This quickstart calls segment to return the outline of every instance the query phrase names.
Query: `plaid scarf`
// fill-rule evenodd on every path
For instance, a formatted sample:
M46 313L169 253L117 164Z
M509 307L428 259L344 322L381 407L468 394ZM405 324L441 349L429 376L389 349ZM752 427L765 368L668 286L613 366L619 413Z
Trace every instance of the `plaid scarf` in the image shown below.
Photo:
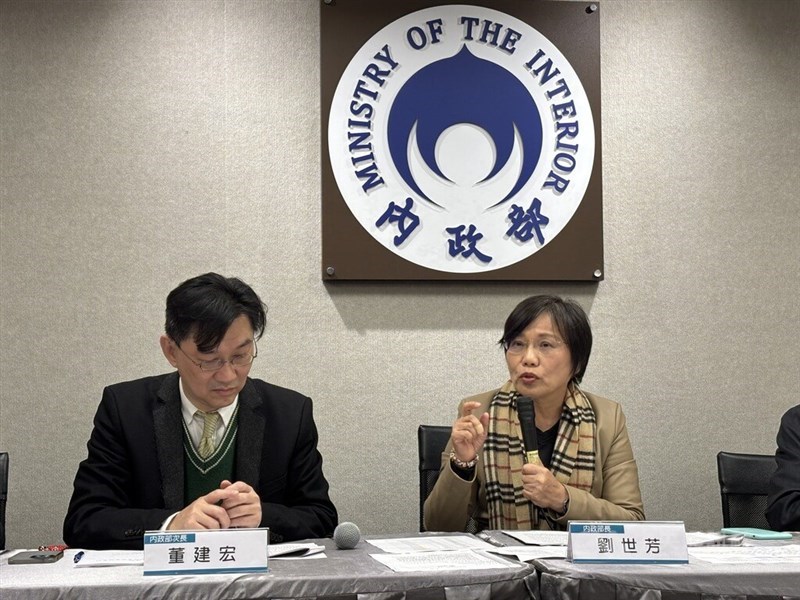
M488 430L483 452L486 481L486 490L490 529L538 529L541 511L524 497L522 491L522 469L525 462L525 452L517 410L517 399L521 396L509 381L498 391L490 402ZM575 488L590 491L592 486L596 458L595 449L596 420L594 412L587 398L576 385L570 384L562 410L550 469L558 481Z

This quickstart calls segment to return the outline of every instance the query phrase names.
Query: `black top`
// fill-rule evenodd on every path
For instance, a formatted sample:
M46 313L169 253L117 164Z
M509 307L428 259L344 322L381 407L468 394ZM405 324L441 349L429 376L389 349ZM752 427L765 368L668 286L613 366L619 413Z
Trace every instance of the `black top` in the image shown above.
M770 484L766 516L772 529L780 531L795 531L800 530L800 404L788 410L783 416L777 437L777 446L776 457L777 469L773 476Z
M560 419L552 427L545 431L540 431L537 426L537 444L539 457L545 467L549 469L556 441Z

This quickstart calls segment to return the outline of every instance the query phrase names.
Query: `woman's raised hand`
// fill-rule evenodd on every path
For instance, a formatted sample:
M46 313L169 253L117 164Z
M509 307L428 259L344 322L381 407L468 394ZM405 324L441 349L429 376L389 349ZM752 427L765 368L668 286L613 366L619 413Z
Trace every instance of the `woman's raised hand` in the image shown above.
M472 460L477 456L485 441L487 436L489 416L488 411L477 417L471 413L482 404L478 402L465 402L461 409L461 415L454 423L451 436L454 451L459 461L468 462Z

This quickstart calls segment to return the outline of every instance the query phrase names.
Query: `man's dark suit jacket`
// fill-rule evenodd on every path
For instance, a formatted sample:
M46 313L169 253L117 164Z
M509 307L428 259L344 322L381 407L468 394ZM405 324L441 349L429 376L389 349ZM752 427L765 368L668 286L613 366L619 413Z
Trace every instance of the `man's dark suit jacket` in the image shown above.
M800 531L800 404L790 409L783 415L777 438L777 446L776 457L777 469L771 480L770 485L766 515L772 529L780 531Z
M106 388L94 421L94 428L88 443L88 458L80 463L64 525L64 540L69 546L93 549L142 549L144 530L158 530L167 518L194 501L184 497L184 444L178 373L173 373L113 385ZM277 542L330 536L337 523L337 512L328 495L328 484L322 472L322 458L317 449L318 434L313 419L311 399L296 392L255 379L248 379L239 395L238 426L236 445L235 479L249 484L257 491L262 504L262 527L270 527L270 542Z

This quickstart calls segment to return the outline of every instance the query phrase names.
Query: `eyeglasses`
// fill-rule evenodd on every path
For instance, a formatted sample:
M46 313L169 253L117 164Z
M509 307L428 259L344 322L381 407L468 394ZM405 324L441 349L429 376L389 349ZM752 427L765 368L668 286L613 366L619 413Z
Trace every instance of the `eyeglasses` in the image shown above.
M198 361L191 358L180 346L177 342L174 342L176 346L187 358L191 362L205 372L213 372L222 369L226 364L230 364L233 368L250 366L257 355L257 346L255 341L253 341L253 353L247 353L234 355L230 360L224 360L220 358L207 360L202 360Z
M564 342L560 340L548 338L544 338L529 343L521 339L515 339L504 344L506 352L513 355L522 355L526 354L529 347L533 347L539 356L547 356L557 351L564 346Z

